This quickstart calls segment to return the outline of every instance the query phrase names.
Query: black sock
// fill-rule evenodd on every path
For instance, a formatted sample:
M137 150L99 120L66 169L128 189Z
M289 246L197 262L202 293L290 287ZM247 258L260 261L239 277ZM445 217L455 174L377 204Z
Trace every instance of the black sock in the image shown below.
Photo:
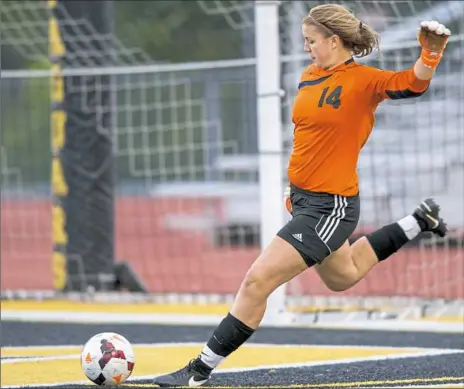
M406 244L409 240L404 231L397 222L389 225L385 226L374 232L366 236L368 240L376 254L379 261L384 260L393 254Z
M208 342L207 345L213 352L223 357L226 357L239 348L242 344L246 342L251 335L253 334L254 330L250 328L229 313L221 322Z
M201 361L211 368L215 368L225 358L238 349L241 345L247 341L254 332L254 330L243 323L229 313L221 322L214 332L212 336L207 343L200 356Z

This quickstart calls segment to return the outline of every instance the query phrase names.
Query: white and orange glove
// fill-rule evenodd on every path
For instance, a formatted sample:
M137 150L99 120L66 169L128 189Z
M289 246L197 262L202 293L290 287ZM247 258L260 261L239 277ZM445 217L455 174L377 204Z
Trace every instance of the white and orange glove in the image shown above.
M448 41L451 34L450 30L443 25L436 21L422 21L418 31L418 40L422 48L421 57L422 62L427 66L434 69L438 66Z
M290 190L290 185L287 185L284 192L284 204L288 212L291 213L292 211L292 204L290 198L291 188Z

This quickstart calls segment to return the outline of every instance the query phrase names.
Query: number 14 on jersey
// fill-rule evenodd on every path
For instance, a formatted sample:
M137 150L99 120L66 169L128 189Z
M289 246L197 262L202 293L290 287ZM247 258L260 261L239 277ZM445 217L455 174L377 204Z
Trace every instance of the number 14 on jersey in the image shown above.
M331 105L335 109L339 108L341 104L340 96L342 91L342 86L338 86L328 95L330 87L327 87L323 89L321 96L319 100L318 107L323 107L325 103L326 104Z

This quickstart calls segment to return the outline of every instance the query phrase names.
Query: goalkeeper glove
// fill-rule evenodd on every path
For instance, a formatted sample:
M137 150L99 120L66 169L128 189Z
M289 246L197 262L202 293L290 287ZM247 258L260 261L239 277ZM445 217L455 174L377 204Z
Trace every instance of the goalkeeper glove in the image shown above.
M418 40L422 48L421 57L422 62L427 66L433 69L437 67L442 57L442 55L451 34L450 30L443 25L436 21L423 21L420 25L418 33Z

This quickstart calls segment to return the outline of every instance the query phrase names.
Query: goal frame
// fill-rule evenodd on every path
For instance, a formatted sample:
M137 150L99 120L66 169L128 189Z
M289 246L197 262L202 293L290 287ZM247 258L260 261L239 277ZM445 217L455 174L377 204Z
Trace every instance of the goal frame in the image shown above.
M61 73L62 77L77 75L81 76L118 75L189 71L193 70L222 69L254 66L256 75L258 150L257 161L257 170L259 177L260 223L260 247L262 251L274 238L276 233L285 223L288 216L285 210L282 196L286 178L284 167L286 160L284 145L285 129L289 118L283 118L282 112L289 107L284 107L283 98L288 86L281 78L282 69L286 64L307 59L306 55L293 50L291 55L281 55L279 24L281 24L279 13L280 1L259 0L254 2L256 23L254 25L255 34L256 54L254 58L193 63L136 65L98 68L77 68L63 69ZM376 310L387 305L397 307L406 315L421 316L424 307L436 304L446 306L447 301L427 301L417 298L376 297L310 296L297 297L289 296L287 285L281 285L269 298L263 324L284 324L295 320L296 315L291 309L287 310L288 304L295 305L297 298L304 304L319 307L321 312L337 307L356 307L360 310ZM153 299L160 302L209 302L219 301L231 304L233 295L216 295L206 296L177 294L175 300L172 295L160 296L131 296L135 300ZM2 78L50 78L54 71L42 70L19 70L17 71L2 71ZM401 48L412 48L417 46L415 39L399 43ZM392 41L384 46L384 50L394 49L399 44ZM16 294L2 293L2 296L21 298L21 291ZM463 36L458 34L451 37L450 42L463 40ZM40 293L24 292L22 296L39 296ZM64 296L51 292L49 296ZM101 299L112 299L108 295ZM48 296L47 291L40 296Z

